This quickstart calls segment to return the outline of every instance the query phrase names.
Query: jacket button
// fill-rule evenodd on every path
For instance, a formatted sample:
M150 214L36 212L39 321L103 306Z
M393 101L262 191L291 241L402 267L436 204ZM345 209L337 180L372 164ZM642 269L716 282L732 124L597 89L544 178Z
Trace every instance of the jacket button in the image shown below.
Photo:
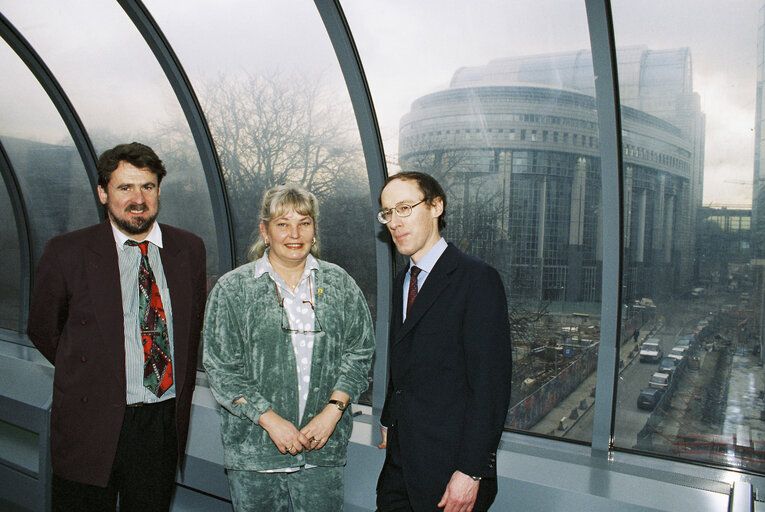
M84 363L87 361L87 357L84 355L82 355L81 358L81 362Z
M87 320L85 319L81 319L80 321L81 325L85 325L87 324Z
M87 403L88 402L88 398L89 397L85 396L81 398L81 400L83 403Z

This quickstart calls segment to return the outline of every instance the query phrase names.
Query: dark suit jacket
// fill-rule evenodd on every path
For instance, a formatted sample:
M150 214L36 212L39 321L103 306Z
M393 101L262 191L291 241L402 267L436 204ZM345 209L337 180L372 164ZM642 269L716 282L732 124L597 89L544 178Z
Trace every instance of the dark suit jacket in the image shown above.
M110 222L105 221L100 224L56 237L49 241L38 264L29 317L27 333L36 347L55 367L51 421L51 447L53 471L64 479L106 487L115 455L126 403L125 351L122 299L117 252ZM195 387L197 354L206 297L206 258L204 244L200 238L186 231L162 224L163 246L160 255L171 298L174 341L174 375L176 390L176 421L180 463L185 451L192 395Z
M403 324L402 320L404 271L395 279L389 358L390 373L388 390L381 420L383 425L395 428L409 497L415 509L434 509L454 471L459 470L471 476L487 477L490 481L480 483L483 488L493 487L487 497L484 489L480 497L488 507L496 492L496 453L509 403L512 366L507 304L503 284L497 271L482 261L464 254L450 243L429 274Z

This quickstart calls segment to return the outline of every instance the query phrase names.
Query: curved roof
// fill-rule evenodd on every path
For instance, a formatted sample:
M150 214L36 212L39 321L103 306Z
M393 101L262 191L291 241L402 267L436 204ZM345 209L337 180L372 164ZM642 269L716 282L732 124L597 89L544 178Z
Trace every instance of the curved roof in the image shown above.
M544 84L563 89L571 89L594 96L593 66L590 50L581 50L573 52L496 59L483 66L459 68L453 76L450 84L451 88L485 86L529 84ZM623 104L660 116L659 112L652 111L651 104L657 97L693 95L691 56L689 48L661 50L650 50L645 46L618 48L617 55L621 100Z

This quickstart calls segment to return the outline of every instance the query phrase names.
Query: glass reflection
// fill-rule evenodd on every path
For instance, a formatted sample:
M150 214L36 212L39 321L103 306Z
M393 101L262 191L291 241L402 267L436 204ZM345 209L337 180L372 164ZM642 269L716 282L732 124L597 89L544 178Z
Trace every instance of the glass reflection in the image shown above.
M22 294L21 256L15 216L11 206L11 202L4 180L0 179L0 217L6 220L0 224L0 258L4 262L0 269L0 288L3 292L0 296L0 328L19 331L20 327Z
M763 407L761 359L762 269L757 256L757 197L752 205L752 167L758 184L760 173L762 63L764 47L761 4L752 0L738 5L736 12L708 2L701 10L697 2L662 3L653 1L637 3L612 1L623 112L624 202L624 317L614 437L616 447L759 471L765 470L765 453L760 442L765 429L760 413ZM703 29L713 23L717 29L714 35ZM650 17L652 31L643 29Z
M509 313L514 331L512 400L505 427L589 442L591 436L593 395L599 336L601 244L600 237L600 169L597 124L591 56L585 49L589 44L584 7L581 3L542 2L526 7L516 3L476 2L385 2L383 6L345 0L343 7L355 37L375 102L391 172L415 170L435 176L448 195L446 239L500 270L511 303ZM469 30L471 39L452 36Z
M210 10L208 1L185 2L182 12L166 2L146 1L147 5L167 36L190 76L210 127L222 167L234 226L237 264L245 263L248 248L257 233L262 194L273 185L288 182L299 182L313 192L320 201L319 235L323 259L340 265L352 275L364 292L374 317L376 302L376 282L374 236L375 211L370 200L367 172L355 120L345 84L332 47L316 8L312 3L292 0L276 2L228 2ZM362 402L371 403L371 388L362 398Z
M46 241L57 234L77 229L98 221L97 201L78 153L61 118L43 89L13 51L3 41L0 45L0 65L4 71L0 79L2 110L9 113L9 117L3 116L0 120L0 139L13 167L29 215L32 257L36 264ZM14 229L14 236L2 237L3 241L16 239L15 228L9 221L3 229ZM45 128L37 131L31 123L36 123ZM10 212L10 203L3 206ZM14 219L12 213L4 219Z
M60 83L80 117L98 154L120 143L137 140L152 147L164 162L169 174L162 184L162 208L160 221L187 229L201 236L206 242L208 268L211 273L218 270L218 254L209 193L196 147L178 102L160 66L134 25L116 2L42 0L34 3L14 2L1 2L2 12L32 45ZM17 127L45 134L49 129L45 123L21 119ZM53 235L63 232L54 224Z

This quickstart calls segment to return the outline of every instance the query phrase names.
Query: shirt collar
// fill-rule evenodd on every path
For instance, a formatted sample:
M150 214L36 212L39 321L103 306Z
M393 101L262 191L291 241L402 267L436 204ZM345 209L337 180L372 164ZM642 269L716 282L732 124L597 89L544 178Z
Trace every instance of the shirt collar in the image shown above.
M273 278L278 275L272 266L268 257L268 249L262 257L255 261L254 275L257 278L266 273L267 273ZM304 270L300 280L304 278L313 270L318 270L318 263L315 257L309 253L307 256Z
M445 250L447 249L448 245L442 236L434 245L420 260L416 265L411 259L409 267L416 266L426 273L430 273L438 260Z
M155 221L149 233L144 240L152 243L161 249L163 245L162 235L160 227L157 221ZM116 245L119 250L123 250L125 242L132 239L117 229L114 224L110 222Z

